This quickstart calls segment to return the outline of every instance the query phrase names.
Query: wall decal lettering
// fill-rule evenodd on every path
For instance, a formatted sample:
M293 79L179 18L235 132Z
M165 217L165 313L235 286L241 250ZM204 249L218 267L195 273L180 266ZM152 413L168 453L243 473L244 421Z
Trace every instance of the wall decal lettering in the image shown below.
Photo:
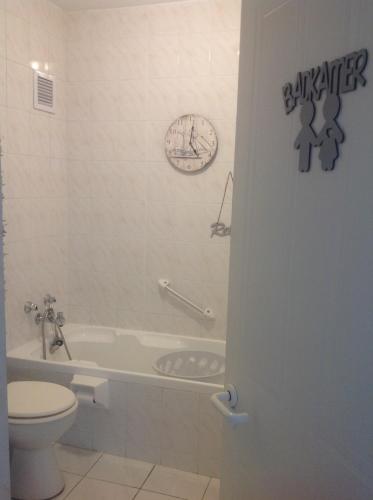
M321 166L324 171L329 171L334 169L336 161L339 156L339 146L345 141L345 135L337 121L341 108L341 95L356 90L358 85L365 86L367 82L364 73L368 60L368 49L362 49L330 62L325 61L321 65L306 71L298 73L294 84L289 82L284 85L282 90L285 109L287 114L291 113L298 104L302 106L300 117L302 128L294 143L294 147L299 150L299 160L298 167L300 172L308 172L311 167L312 149L318 147ZM312 126L316 113L315 103L325 96L323 111L325 123L317 135Z

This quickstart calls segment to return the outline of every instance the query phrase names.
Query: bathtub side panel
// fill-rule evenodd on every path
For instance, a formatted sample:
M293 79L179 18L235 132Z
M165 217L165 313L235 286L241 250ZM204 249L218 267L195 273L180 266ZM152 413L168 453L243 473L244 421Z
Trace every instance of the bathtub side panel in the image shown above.
M221 457L221 434L222 422L220 416L215 413L209 402L209 394L204 391L171 389L149 384L113 380L109 380L110 409L95 407L79 406L77 417L72 427L60 440L63 444L101 451L115 455L128 457L211 476L219 477ZM57 383L69 387L72 378L71 374L47 371L42 369L9 369L9 380L42 380Z

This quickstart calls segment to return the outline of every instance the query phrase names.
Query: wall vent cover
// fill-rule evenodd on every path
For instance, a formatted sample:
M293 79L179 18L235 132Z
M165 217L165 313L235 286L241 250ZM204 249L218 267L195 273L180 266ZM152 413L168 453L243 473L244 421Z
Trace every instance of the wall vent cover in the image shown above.
M55 113L55 80L53 76L43 73L39 71L34 71L34 108L40 110L51 113Z

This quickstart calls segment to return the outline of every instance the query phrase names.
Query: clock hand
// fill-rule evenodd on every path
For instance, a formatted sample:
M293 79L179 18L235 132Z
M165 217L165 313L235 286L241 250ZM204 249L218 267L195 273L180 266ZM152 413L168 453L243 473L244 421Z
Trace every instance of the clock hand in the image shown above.
M198 153L194 146L193 145L192 141L194 129L194 123L191 129L191 132L189 144L197 157L198 157Z

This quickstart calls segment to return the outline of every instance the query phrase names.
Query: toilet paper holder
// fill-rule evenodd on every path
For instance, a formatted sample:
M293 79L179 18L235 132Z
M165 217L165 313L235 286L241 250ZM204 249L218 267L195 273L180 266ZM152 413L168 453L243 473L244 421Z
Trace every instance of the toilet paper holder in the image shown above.
M107 379L83 375L74 375L70 385L78 400L79 404L87 406L95 406L95 405L109 409L109 383Z

